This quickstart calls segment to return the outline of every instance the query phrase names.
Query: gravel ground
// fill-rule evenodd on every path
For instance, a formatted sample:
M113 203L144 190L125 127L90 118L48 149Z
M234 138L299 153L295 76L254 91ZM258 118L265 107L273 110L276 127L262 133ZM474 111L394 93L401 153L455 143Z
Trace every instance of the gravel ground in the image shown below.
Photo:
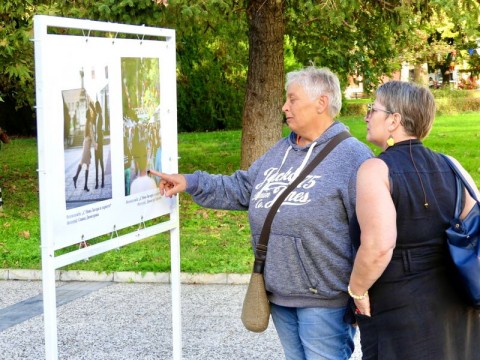
M171 293L169 284L143 283L113 283L61 306L57 310L58 359L83 360L129 360L172 359ZM278 360L284 358L281 346L272 323L263 334L251 333L244 329L240 319L241 306L247 285L199 285L181 284L182 302L182 360L243 360ZM17 360L36 360L45 359L44 330L43 314L41 314L0 332L0 359ZM0 281L0 310L36 296L42 292L42 281L8 281ZM350 360L361 360L358 334L356 340L356 350ZM57 282L58 287L66 283Z

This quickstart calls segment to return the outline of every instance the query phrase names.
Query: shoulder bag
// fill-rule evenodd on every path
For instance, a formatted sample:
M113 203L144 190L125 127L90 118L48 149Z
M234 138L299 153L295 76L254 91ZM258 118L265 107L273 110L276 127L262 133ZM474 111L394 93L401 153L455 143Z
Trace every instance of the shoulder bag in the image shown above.
M450 254L459 276L473 306L480 307L480 246L479 242L480 234L480 205L473 189L461 173L453 163L447 156L443 155L447 162L454 172L456 177L456 201L454 217L451 221L451 225L446 231L448 246ZM465 195L464 188L466 188L471 196L476 202L474 206L463 220L460 219L460 215L463 209Z
M242 309L241 318L243 324L249 331L256 332L262 332L266 330L268 326L270 314L270 307L264 282L263 271L266 258L267 247L271 226L275 215L279 207L286 197L328 154L335 146L343 140L351 136L347 131L343 131L332 138L322 150L289 185L278 198L272 206L268 213L263 226L258 244L256 245L255 258L253 270L244 300Z

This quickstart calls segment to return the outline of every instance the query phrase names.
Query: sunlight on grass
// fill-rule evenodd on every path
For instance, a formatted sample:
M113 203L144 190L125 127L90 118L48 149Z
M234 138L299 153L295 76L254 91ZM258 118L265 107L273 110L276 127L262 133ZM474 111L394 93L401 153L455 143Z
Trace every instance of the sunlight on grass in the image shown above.
M38 202L37 150L36 139L13 139L8 145L4 145L0 151L0 185L3 190L4 211L0 213L0 266L4 268L41 269L40 246L40 228ZM188 195L182 194L180 200L181 270L185 272L230 273L250 273L253 262L247 213L239 211L227 211L204 209L195 204ZM241 131L219 131L200 133L182 133L178 135L179 151L179 168L182 173L204 170L211 173L231 174L239 168ZM458 115L439 116L436 120L431 133L424 143L432 149L458 158L480 186L480 113L466 113ZM168 234L164 233L135 243L68 266L67 269L106 271L170 272L170 243ZM354 136L365 142L366 126L362 116L348 116L340 119L347 125ZM370 145L375 154L380 154L380 149ZM105 235L94 241L101 241L109 236ZM288 128L284 127L284 135L288 134Z

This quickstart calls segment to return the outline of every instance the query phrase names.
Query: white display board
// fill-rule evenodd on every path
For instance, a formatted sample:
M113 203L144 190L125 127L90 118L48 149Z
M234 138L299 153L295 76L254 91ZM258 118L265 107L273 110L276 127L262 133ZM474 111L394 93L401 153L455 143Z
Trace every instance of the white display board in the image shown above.
M159 179L149 175L147 169L154 169L177 173L178 169L176 103L176 79L175 34L174 30L46 16L34 17L38 160L43 281L47 359L57 359L55 291L55 269L160 233L170 231L172 275L172 299L174 358L180 357L180 281L178 201L161 196L157 184ZM85 247L75 245L101 236L108 238ZM72 250L56 256L55 251L68 248ZM167 220L148 222L160 217Z

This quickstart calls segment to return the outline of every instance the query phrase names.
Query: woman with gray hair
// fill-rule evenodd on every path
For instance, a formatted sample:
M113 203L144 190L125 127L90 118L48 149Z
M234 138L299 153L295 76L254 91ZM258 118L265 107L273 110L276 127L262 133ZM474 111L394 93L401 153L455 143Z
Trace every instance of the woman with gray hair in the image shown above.
M384 150L377 158L366 160L360 167L357 178L357 198L356 211L359 227L356 232L360 242L349 284L348 290L356 305L356 319L360 328L363 359L413 360L426 359L478 359L480 352L480 318L468 304L454 277L455 271L448 252L445 232L454 216L456 195L455 175L442 155L425 147L422 142L431 130L435 114L435 99L428 89L406 82L392 81L384 84L377 89L375 102L369 106L365 121L367 125L367 140ZM471 177L456 160L451 159L455 163L478 194L478 190ZM474 205L474 200L467 191L463 218Z
M349 137L336 146L320 164L290 193L277 212L271 227L264 270L265 283L271 307L271 315L283 347L286 359L349 359L353 351L355 328L344 320L348 302L347 285L353 262L353 249L349 234L349 220L354 216L356 172L361 163L373 155L368 147L353 137ZM161 177L159 187L162 194L170 197L186 190L198 205L215 209L248 210L253 246L255 250L266 216L275 200L332 138L347 130L345 125L335 119L340 110L342 96L338 77L329 70L310 67L287 74L286 91L286 101L282 109L291 132L289 136L279 141L245 171L240 169L232 175L213 175L200 171L187 175L176 174L170 175L154 171L150 172Z

